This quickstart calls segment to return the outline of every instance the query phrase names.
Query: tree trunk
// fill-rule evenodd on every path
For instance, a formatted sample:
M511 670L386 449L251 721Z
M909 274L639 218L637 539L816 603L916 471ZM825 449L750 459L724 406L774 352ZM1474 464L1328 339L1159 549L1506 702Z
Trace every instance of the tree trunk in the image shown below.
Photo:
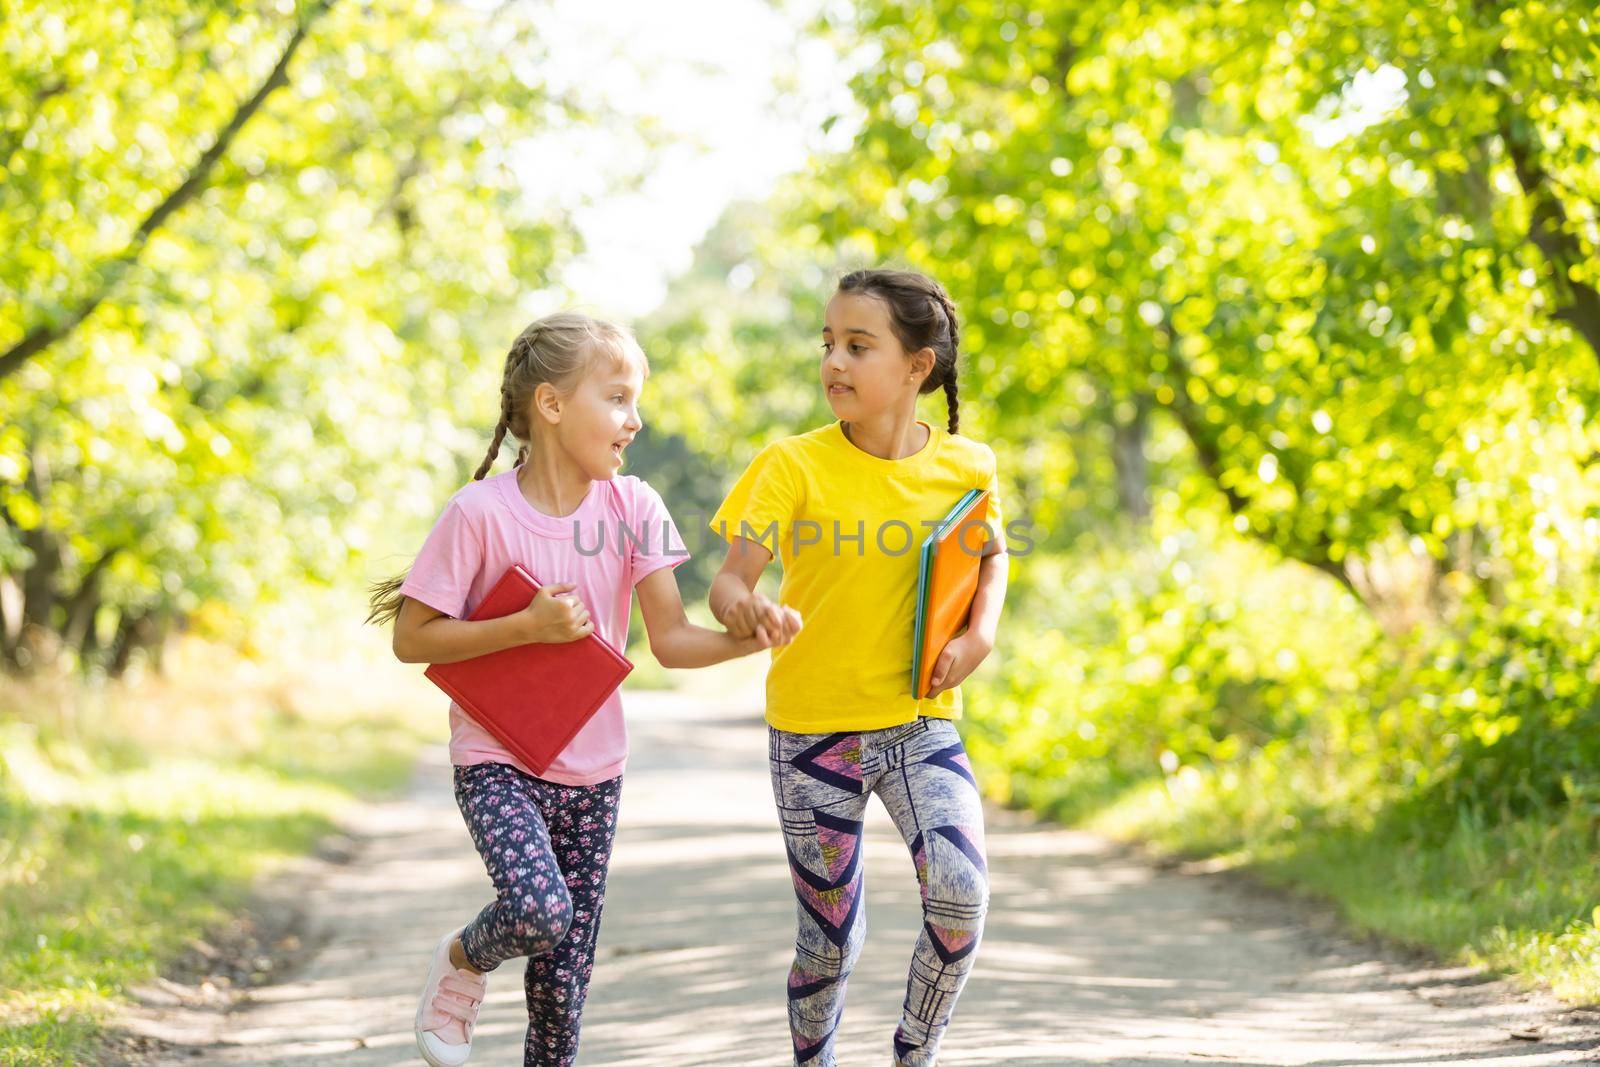
M108 671L109 675L114 678L121 677L128 669L136 652L147 646L152 639L156 626L153 613L145 611L124 612L118 623L117 631L112 643Z
M87 572L78 589L66 602L66 617L63 629L63 638L66 645L78 652L81 662L86 654L86 647L94 638L94 619L102 601L100 590L101 578L118 550L114 548L106 550Z
M1142 523L1150 516L1148 465L1145 449L1148 426L1148 401L1143 395L1134 399L1134 410L1130 419L1117 419L1113 403L1113 435L1112 456L1115 471L1119 504L1122 512Z
M21 585L13 574L0 571L0 663L8 667L15 667L22 626L23 593Z

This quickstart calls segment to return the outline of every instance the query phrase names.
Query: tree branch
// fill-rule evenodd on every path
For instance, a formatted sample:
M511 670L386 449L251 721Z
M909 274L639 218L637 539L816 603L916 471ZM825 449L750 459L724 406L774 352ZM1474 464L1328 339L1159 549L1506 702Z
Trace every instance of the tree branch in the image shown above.
M34 110L27 119L15 132L0 143L0 172L6 171L14 154L26 139L38 117L38 109L48 100L55 96L65 93L71 87L65 78L59 78L54 81L39 86L32 95L31 104Z
M1551 187L1552 179L1544 170L1531 145L1509 114L1510 102L1505 100L1500 109L1499 130L1519 182L1531 205L1529 237L1551 265L1553 288L1567 299L1567 303L1553 312L1553 317L1572 324L1600 359L1600 293L1593 285L1572 278L1570 268L1585 261L1581 243L1571 231L1565 208Z
M92 290L58 318L36 325L0 357L0 381L17 371L30 359L70 334L111 294L128 269L136 263L150 237L176 212L195 197L204 187L213 169L237 136L275 90L287 84L286 70L315 20L326 12L336 0L319 0L302 16L270 73L250 97L243 101L184 179L140 224L123 250L94 269L98 279Z
M1488 69L1498 75L1499 103L1496 113L1497 129L1521 188L1531 204L1529 238L1551 265L1553 289L1569 302L1554 311L1552 317L1571 323L1600 359L1600 293L1594 286L1571 278L1571 268L1586 261L1582 245L1570 228L1566 209L1553 189L1554 179L1545 170L1528 128L1534 121L1518 109L1518 94L1512 90L1511 53L1501 38L1487 64ZM1476 6L1480 16L1497 25L1504 23L1500 8L1488 0L1478 0Z
M1176 334L1169 322L1162 329L1168 339L1166 355L1174 377L1174 399L1166 405L1173 413L1193 447L1201 467L1222 493L1233 516L1245 514L1250 502L1237 488L1223 483L1225 465L1220 449L1188 396L1187 385L1193 375L1178 349ZM1252 524L1250 528L1254 536L1274 546L1281 552L1334 578L1360 601L1361 597L1342 561L1333 560L1330 555L1331 541L1322 533L1311 551L1296 552L1268 537Z

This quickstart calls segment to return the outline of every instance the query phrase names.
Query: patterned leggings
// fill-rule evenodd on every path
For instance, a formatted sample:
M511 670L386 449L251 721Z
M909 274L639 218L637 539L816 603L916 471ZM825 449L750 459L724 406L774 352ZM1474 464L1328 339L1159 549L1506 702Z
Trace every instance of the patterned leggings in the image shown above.
M865 932L862 850L863 818L869 795L877 793L910 849L920 883L924 922L912 959L903 1014L892 1041L897 1062L913 1067L932 1065L956 1000L970 971L989 901L981 802L964 747L951 721L924 717L908 725L857 733L801 734L769 728L769 766L798 903L796 955L788 978L788 1011L796 1064L835 1067L834 1038L842 1012L846 981L857 959Z
M525 989L529 1020L524 1052L524 1067L565 1067L576 1060L582 1011L590 980L622 782L621 776L589 787L564 786L529 776L508 765L490 762L454 768L454 792L468 829L496 889L497 899L468 924L461 935L464 954L473 966L487 972L512 957L526 956Z

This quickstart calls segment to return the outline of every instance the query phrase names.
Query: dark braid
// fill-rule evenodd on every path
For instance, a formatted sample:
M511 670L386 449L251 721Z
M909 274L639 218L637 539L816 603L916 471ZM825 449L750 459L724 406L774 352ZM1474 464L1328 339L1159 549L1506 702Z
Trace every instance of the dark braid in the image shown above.
M943 387L946 395L948 418L947 432L954 435L959 433L959 407L956 369L952 365L943 383Z
M948 432L953 435L959 433L959 407L957 377L957 357L959 353L959 326L954 306L947 293L935 283L935 295L943 311L948 328L951 356L946 366L942 384L946 396L948 416Z

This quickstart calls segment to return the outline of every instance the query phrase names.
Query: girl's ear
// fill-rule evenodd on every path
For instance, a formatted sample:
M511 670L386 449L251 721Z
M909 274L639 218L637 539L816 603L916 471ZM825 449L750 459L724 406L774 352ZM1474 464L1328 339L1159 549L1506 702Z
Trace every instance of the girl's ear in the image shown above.
M562 398L558 390L549 382L542 382L535 387L532 403L533 413L551 424L559 423L562 412Z
M911 355L911 377L924 379L931 374L936 364L936 355L931 347L924 347Z

